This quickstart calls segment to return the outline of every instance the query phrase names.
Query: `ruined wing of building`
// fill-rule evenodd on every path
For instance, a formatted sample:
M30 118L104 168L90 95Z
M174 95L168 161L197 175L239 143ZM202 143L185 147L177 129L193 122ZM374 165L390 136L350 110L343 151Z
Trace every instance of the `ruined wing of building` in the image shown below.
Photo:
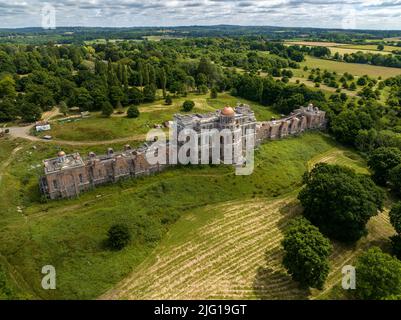
M151 165L146 158L146 154L153 145L146 145L133 150L129 145L125 146L124 150L116 153L109 148L106 154L99 156L91 152L85 159L77 153L67 155L61 150L55 158L44 160L44 174L40 179L40 190L47 198L54 199L77 197L81 193L103 184L116 182L121 179L149 175L159 172L170 164L158 164ZM248 105L239 104L236 108L227 107L214 113L185 115L175 115L174 122L178 133L183 130L190 129L199 133L204 129L231 130L233 138L230 142L234 145L245 139L248 132L252 132L257 145L267 140L283 138L287 136L299 134L307 130L326 128L326 113L311 105L297 109L286 118L257 123L254 113ZM167 155L169 147L167 143L166 149Z

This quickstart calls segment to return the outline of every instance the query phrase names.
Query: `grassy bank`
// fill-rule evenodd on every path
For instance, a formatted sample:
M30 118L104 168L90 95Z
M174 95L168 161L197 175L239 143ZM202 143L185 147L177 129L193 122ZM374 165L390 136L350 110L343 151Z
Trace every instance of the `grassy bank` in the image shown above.
M46 144L36 144L24 142L20 144L21 149L16 155L16 160L10 163L4 171L3 180L0 185L1 207L0 255L11 265L28 286L33 297L50 299L55 298L94 298L108 290L125 277L149 255L182 214L215 204L239 200L280 197L299 188L301 184L301 178L311 159L333 148L335 142L320 134L310 133L300 137L265 143L257 152L255 172L250 176L243 177L235 176L232 167L186 167L172 169L156 176L123 182L119 184L102 187L82 195L79 199L40 203L37 188L37 178L41 171L37 166L42 158L54 153L58 146ZM115 222L125 222L131 227L134 239L130 246L120 252L109 251L104 245L108 228ZM48 264L55 265L58 274L57 291L45 291L40 288L41 267ZM76 151L87 152L82 148Z

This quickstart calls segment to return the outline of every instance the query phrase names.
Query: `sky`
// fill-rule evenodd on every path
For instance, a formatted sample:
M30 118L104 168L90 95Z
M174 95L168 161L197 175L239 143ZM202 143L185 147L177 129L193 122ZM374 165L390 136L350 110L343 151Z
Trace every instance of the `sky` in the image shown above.
M235 25L253 25L299 27L338 28L347 29L386 29L401 30L401 0L277 0L105 0L49 0L45 1L35 0L0 0L0 28L55 26L87 26L114 27L157 26L210 25L224 24Z

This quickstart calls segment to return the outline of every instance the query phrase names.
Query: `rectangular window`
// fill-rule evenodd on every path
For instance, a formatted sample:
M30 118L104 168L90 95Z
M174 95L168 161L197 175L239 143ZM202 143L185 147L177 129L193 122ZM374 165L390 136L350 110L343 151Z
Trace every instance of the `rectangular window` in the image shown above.
M79 174L79 180L82 185L83 182L83 178L82 174Z
M53 180L53 183L54 189L58 189L58 184L57 180Z

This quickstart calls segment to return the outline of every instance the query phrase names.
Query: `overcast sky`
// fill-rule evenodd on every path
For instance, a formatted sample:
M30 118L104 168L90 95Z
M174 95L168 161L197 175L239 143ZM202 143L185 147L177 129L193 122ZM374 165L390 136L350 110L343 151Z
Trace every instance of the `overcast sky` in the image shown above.
M0 27L17 27L42 26L42 10L45 4L53 5L56 13L56 26L107 26L111 27L148 26L210 25L218 24L288 26L305 27L379 29L394 29L401 30L401 0L308 0L304 1L298 0L155 0L61 0L57 1L23 0L0 0Z

